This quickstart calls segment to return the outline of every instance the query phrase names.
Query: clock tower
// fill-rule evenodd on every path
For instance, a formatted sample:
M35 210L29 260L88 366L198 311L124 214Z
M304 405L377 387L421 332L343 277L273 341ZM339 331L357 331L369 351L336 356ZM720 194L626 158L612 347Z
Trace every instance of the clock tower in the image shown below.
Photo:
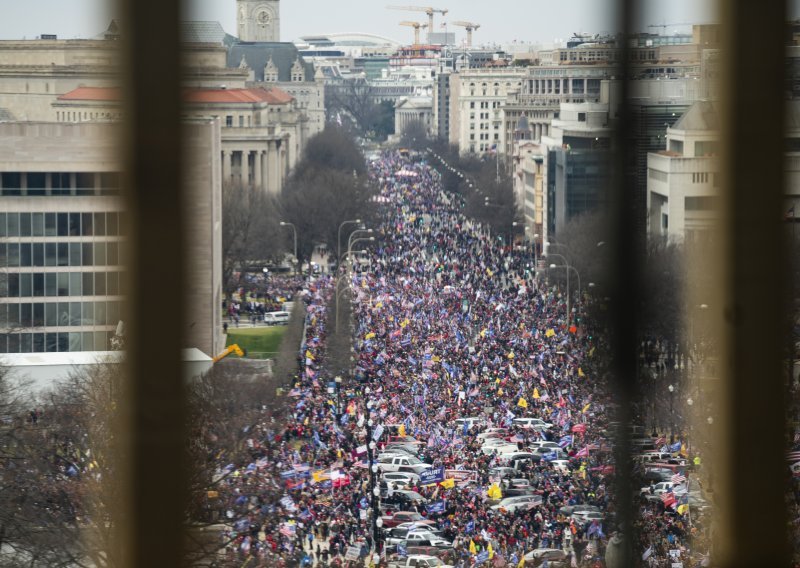
M279 0L237 0L237 23L239 40L245 42L280 42Z

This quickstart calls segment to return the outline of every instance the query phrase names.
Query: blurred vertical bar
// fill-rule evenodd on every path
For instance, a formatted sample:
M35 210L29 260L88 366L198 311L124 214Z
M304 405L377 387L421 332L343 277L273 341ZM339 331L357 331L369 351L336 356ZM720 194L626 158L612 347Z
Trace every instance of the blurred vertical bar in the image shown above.
M789 566L789 554L785 506L785 408L783 352L788 331L787 274L788 265L781 221L784 184L784 32L787 11L785 1L757 2L750 0L732 0L720 3L723 27L722 55L724 62L722 77L723 186L725 193L721 243L724 248L722 272L726 302L722 329L724 367L721 403L720 458L714 470L721 472L716 501L718 527L715 536L714 565L737 566Z
M634 0L616 0L611 6L617 15L617 29L622 37L617 73L621 83L619 108L614 135L614 166L611 180L609 222L613 236L612 262L609 268L613 289L613 307L609 327L612 331L614 377L611 386L619 403L617 419L619 423L615 435L614 455L616 484L615 493L618 529L624 536L623 547L614 565L621 566L634 566L632 541L634 512L632 490L631 446L629 426L632 420L637 371L637 347L641 323L638 316L641 310L642 287L640 255L645 248L637 227L637 204L641 199L637 194L636 175L627 175L635 162L632 111L630 105L631 51L628 39L633 31L635 12Z
M184 513L185 470L184 401L181 362L183 304L174 298L184 289L183 245L181 191L180 71L179 0L119 0L121 4L126 107L125 171L127 180L126 203L130 218L130 290L128 312L128 367L129 375L125 413L128 426L128 464L124 471L128 500L116 522L122 523L121 536L126 566L175 567L182 564L182 524Z

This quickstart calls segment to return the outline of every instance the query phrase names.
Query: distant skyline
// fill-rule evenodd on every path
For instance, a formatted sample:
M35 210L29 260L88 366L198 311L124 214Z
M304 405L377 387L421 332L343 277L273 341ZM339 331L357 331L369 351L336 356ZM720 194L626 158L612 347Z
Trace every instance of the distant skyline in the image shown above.
M575 32L597 33L611 30L614 24L610 8L614 3L595 0L563 0L556 2L534 2L530 0L509 0L491 3L480 0L437 0L434 7L450 9L444 21L466 20L480 24L481 28L474 32L474 44L488 43L529 42L548 44L556 40L564 41ZM366 32L381 35L409 44L413 36L413 29L397 25L404 20L427 22L425 13L386 9L389 4L406 5L396 0L349 0L345 3L328 0L284 0L281 5L281 41L293 41L302 36L338 32ZM42 34L56 34L61 38L94 37L105 29L113 15L110 0L31 0L15 3L6 0L0 25L0 39L32 39ZM647 28L648 24L706 23L716 21L715 0L642 0L643 16L640 20L639 31L659 32L660 28ZM228 33L236 36L235 0L186 0L186 19L219 21ZM449 25L447 32L456 33L459 42L465 37L464 29ZM689 26L668 26L665 33L687 30ZM439 26L443 19L438 13L435 20L438 33L445 30ZM791 17L797 17L799 1L794 2ZM414 1L413 5L428 4Z

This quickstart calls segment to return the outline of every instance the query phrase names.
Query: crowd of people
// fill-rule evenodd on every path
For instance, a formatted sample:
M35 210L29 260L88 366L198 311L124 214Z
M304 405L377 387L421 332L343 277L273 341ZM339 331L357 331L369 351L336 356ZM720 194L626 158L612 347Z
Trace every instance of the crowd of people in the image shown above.
M435 523L444 538L454 543L444 557L453 565L524 566L526 553L543 548L564 549L563 566L601 566L610 537L619 529L613 498L614 473L609 419L614 406L601 361L609 349L605 339L580 320L583 299L574 297L569 315L565 294L550 286L531 268L531 254L503 246L480 225L463 216L460 197L442 192L440 175L423 157L386 153L371 163L370 176L380 190L381 220L374 249L358 267L340 266L339 277L324 275L309 278L301 295L307 307L305 339L299 356L300 368L290 387L283 414L267 419L248 433L251 462L220 465L221 492L216 501L222 514L233 521L233 530L223 533L228 555L252 566L363 565L375 555L380 564L401 550L391 549L374 527L375 516L392 511L385 504L374 512L373 488L380 485L381 468L373 473L370 463L392 435L417 442L422 460L447 472L445 481L409 487L423 497L412 508ZM542 498L542 505L515 511L491 509L506 488L495 468L506 464L498 453L483 451L479 435L489 428L504 428L509 440L524 449L533 441L557 442L567 458L559 461L550 455L516 464L518 472ZM352 373L337 384L326 367L327 322L336 290L348 286L353 305L354 356ZM688 533L678 513L648 501L652 523L645 528L663 536L672 548L651 550L643 560L651 565L668 565L672 549L681 549L678 559L690 560ZM601 513L587 521L570 515L571 506L592 505ZM513 421L520 418L538 418L551 425L545 429L526 428Z

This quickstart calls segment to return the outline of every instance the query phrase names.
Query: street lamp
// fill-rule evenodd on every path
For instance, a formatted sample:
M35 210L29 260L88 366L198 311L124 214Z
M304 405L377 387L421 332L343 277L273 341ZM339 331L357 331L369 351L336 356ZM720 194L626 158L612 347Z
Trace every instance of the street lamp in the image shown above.
M345 255L345 259L352 251L352 245L358 242L363 241L367 241L374 242L376 237L359 237L348 242L348 250ZM368 252L365 250L361 252ZM352 259L351 262L352 264Z
M368 228L370 229L357 229L353 231L352 232L348 238L348 249L350 248L352 243L353 237L359 234L359 233L366 234L370 234L374 233L374 229Z
M290 226L293 232L294 242L294 256L295 272L295 276L297 275L298 265L299 263L297 247L297 232L296 227L293 223L281 221L279 226Z
M578 279L578 296L580 297L581 284L580 279L580 274L574 266L570 265L566 257L556 253L548 253L546 256L555 256L560 258L565 262L562 266L567 269L567 279L566 283L567 297L567 326L569 326L571 320L570 295L571 295L570 288L570 282L569 280L570 270L575 271ZM550 268L556 268L559 266L551 263Z
M670 394L670 444L674 444L674 395L675 387L671 384L668 385L668 390Z
M362 220L360 219L355 219L353 220L347 220L341 223L339 226L337 234L337 259L341 257L341 246L340 248L341 232L342 228L347 224L361 224Z

